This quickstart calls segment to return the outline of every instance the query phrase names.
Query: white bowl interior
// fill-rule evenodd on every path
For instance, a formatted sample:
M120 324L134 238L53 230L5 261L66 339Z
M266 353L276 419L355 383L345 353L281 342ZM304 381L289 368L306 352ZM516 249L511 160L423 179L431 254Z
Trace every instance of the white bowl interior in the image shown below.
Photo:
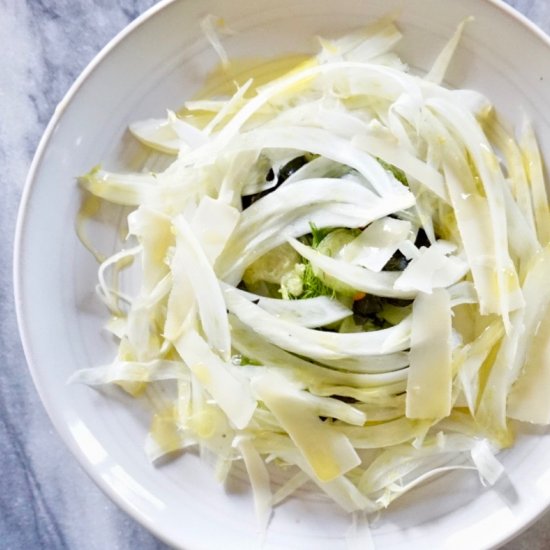
M37 156L26 193L19 228L16 284L20 325L27 356L37 387L58 431L93 478L125 509L170 544L189 548L249 548L258 542L251 494L242 471L237 469L228 487L218 486L210 466L191 453L157 469L149 464L142 449L150 414L143 400L137 402L115 391L97 392L86 387L65 385L73 370L110 361L115 347L101 329L108 315L94 294L97 264L75 236L74 225L81 198L74 179L99 162L112 169L131 168L141 161L144 151L127 136L128 123L143 118L161 116L166 108L176 109L197 90L218 60L202 34L198 22L207 13L219 14L236 33L223 39L231 57L269 57L283 53L315 51L314 34L337 36L395 10L405 36L398 50L415 70L426 70L460 21L471 14L477 18L467 28L447 79L452 86L471 87L488 94L506 120L517 124L525 113L533 120L543 150L550 150L550 57L549 43L505 8L487 0L391 0L299 0L239 0L184 0L162 4L122 39L107 50L62 103ZM449 473L407 495L381 517L372 530L376 546L389 549L489 547L502 542L535 517L550 501L550 437L546 431L522 435L515 447L501 455L510 479L497 490L483 489L474 473ZM277 509L265 541L265 548L345 548L350 519L326 501L301 490L299 499L291 499ZM94 225L95 238L107 251L115 249L113 232ZM113 210L115 228L122 215Z

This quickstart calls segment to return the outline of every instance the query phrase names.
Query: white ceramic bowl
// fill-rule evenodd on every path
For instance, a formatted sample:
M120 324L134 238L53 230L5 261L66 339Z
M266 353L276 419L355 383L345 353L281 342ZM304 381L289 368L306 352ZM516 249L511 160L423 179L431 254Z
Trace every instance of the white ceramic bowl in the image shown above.
M162 539L177 547L240 549L259 546L250 490L239 470L225 489L217 484L210 468L191 453L160 468L151 467L142 450L148 423L147 409L113 392L108 397L86 387L68 387L65 381L74 370L110 360L114 347L100 330L107 316L94 294L96 263L75 236L74 221L81 200L74 178L100 161L110 168L130 167L141 151L125 133L129 121L163 114L166 107L176 108L199 88L208 70L216 64L216 57L201 32L198 22L206 13L220 14L237 33L224 39L230 56L272 56L279 53L312 51L314 34L339 35L396 9L405 38L398 49L412 67L425 70L463 17L475 15L475 23L469 25L448 76L449 85L475 88L487 94L509 121L519 121L523 111L533 118L543 150L550 150L550 40L506 5L488 0L275 0L184 0L159 3L122 33L92 62L59 106L36 153L21 207L17 238L15 279L18 317L26 355L39 393L59 433L93 479L123 508ZM378 521L372 533L377 547L387 549L453 549L493 547L503 543L536 518L550 501L550 437L546 431L532 432L521 436L516 446L502 455L511 482L506 493L481 488L476 475L467 472L445 475L405 496ZM264 548L345 549L349 518L327 502L303 492L277 509ZM95 227L96 237L109 249L115 248L112 234Z

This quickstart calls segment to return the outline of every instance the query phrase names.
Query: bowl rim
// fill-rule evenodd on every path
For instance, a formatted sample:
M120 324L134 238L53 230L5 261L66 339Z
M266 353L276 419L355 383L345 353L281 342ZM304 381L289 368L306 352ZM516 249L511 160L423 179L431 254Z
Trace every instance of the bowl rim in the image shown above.
M42 161L56 127L70 104L87 79L114 50L128 36L154 16L170 5L181 0L161 0L142 13L111 38L89 62L71 85L56 107L40 139L29 168L24 185L17 214L13 253L13 285L15 308L18 330L26 362L35 388L42 404L60 439L76 460L80 467L92 481L113 503L157 538L168 545L173 546L179 543L164 533L150 517L140 509L132 506L114 487L101 476L87 459L82 449L70 434L65 423L38 380L38 359L34 357L26 320L23 310L22 278L24 270L22 250L28 212L28 206Z
M35 388L42 404L57 433L83 470L94 483L112 502L161 541L171 546L181 546L182 541L175 540L166 533L142 510L133 506L107 481L101 476L87 459L82 449L68 432L67 427L48 395L38 381L38 359L34 356L23 308L22 280L24 269L24 259L22 255L23 243L27 221L29 203L40 167L54 130L77 93L91 75L115 49L121 43L132 33L154 16L172 4L186 0L160 0L142 13L127 25L108 41L84 68L57 105L39 141L25 180L17 213L12 261L13 291L18 331L27 365ZM481 0L500 10L524 27L545 44L550 49L550 36L525 15L503 0ZM514 539L535 523L550 508L550 494L543 507L527 514L527 519L521 527L493 542L499 547Z

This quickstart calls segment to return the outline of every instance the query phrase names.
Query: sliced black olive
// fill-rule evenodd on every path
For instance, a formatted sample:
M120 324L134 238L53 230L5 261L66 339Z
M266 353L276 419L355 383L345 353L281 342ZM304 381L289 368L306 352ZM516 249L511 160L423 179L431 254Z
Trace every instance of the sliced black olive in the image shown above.
M252 204L261 198L273 192L296 171L309 162L305 156L301 156L293 159L281 167L277 175L277 184L271 188L252 195L242 196L242 204L243 210L247 208ZM275 175L272 168L270 168L266 175L266 181L270 182L274 179Z
M339 400L345 403L351 404L358 403L358 400L352 397L348 396L332 395L331 397Z
M352 307L354 315L360 316L364 318L368 318L380 312L383 308L383 298L367 294L362 299L354 301Z
M388 271L404 271L410 261L398 250L394 254L386 264L383 268L383 270Z
M417 248L424 247L430 247L431 245L426 233L421 227L418 231L417 236L415 241L415 245Z
M404 271L410 261L398 250L386 264L382 270L389 271ZM421 227L418 231L417 236L415 241L415 245L417 248L424 247L430 247L431 244L424 230Z
M277 185L281 184L285 181L293 174L302 167L309 162L305 156L301 156L293 159L286 164L279 170L278 175L278 180Z
M393 306L400 307L405 307L411 305L413 302L413 300L394 298L386 298L386 303Z

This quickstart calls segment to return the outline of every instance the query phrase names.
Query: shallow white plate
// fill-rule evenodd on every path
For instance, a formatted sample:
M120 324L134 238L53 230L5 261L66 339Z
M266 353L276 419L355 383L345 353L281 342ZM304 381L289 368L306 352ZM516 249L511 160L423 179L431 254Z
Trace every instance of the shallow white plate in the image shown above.
M15 275L18 316L26 354L38 390L59 433L90 475L120 506L169 544L190 549L207 548L241 549L259 546L250 490L238 468L225 489L215 482L211 468L191 453L157 469L148 463L142 449L150 418L146 408L114 391L104 395L86 387L68 387L64 382L74 370L110 360L114 350L112 342L100 330L107 316L94 294L96 263L76 238L74 223L81 199L74 178L101 161L108 168L135 167L143 151L127 136L126 127L132 120L162 115L166 107L175 109L197 89L217 59L201 33L198 22L207 13L219 14L236 33L224 39L230 56L272 56L283 52L313 52L315 34L338 35L397 9L399 26L406 34L399 51L414 69L426 69L462 18L473 14L477 20L468 27L448 77L452 86L473 87L487 94L509 121L519 122L524 111L533 119L543 150L550 151L550 40L503 4L480 0L242 0L187 0L159 3L114 40L89 66L57 109L36 154L23 199L18 226ZM377 547L387 549L438 549L489 548L503 543L536 518L550 501L550 437L548 432L522 434L516 446L502 455L510 479L496 491L482 488L475 474L462 472L443 476L404 497L377 522L372 531ZM331 504L304 491L277 509L265 542L265 548L344 549L350 519ZM115 249L114 237L97 226L94 235L109 250Z

